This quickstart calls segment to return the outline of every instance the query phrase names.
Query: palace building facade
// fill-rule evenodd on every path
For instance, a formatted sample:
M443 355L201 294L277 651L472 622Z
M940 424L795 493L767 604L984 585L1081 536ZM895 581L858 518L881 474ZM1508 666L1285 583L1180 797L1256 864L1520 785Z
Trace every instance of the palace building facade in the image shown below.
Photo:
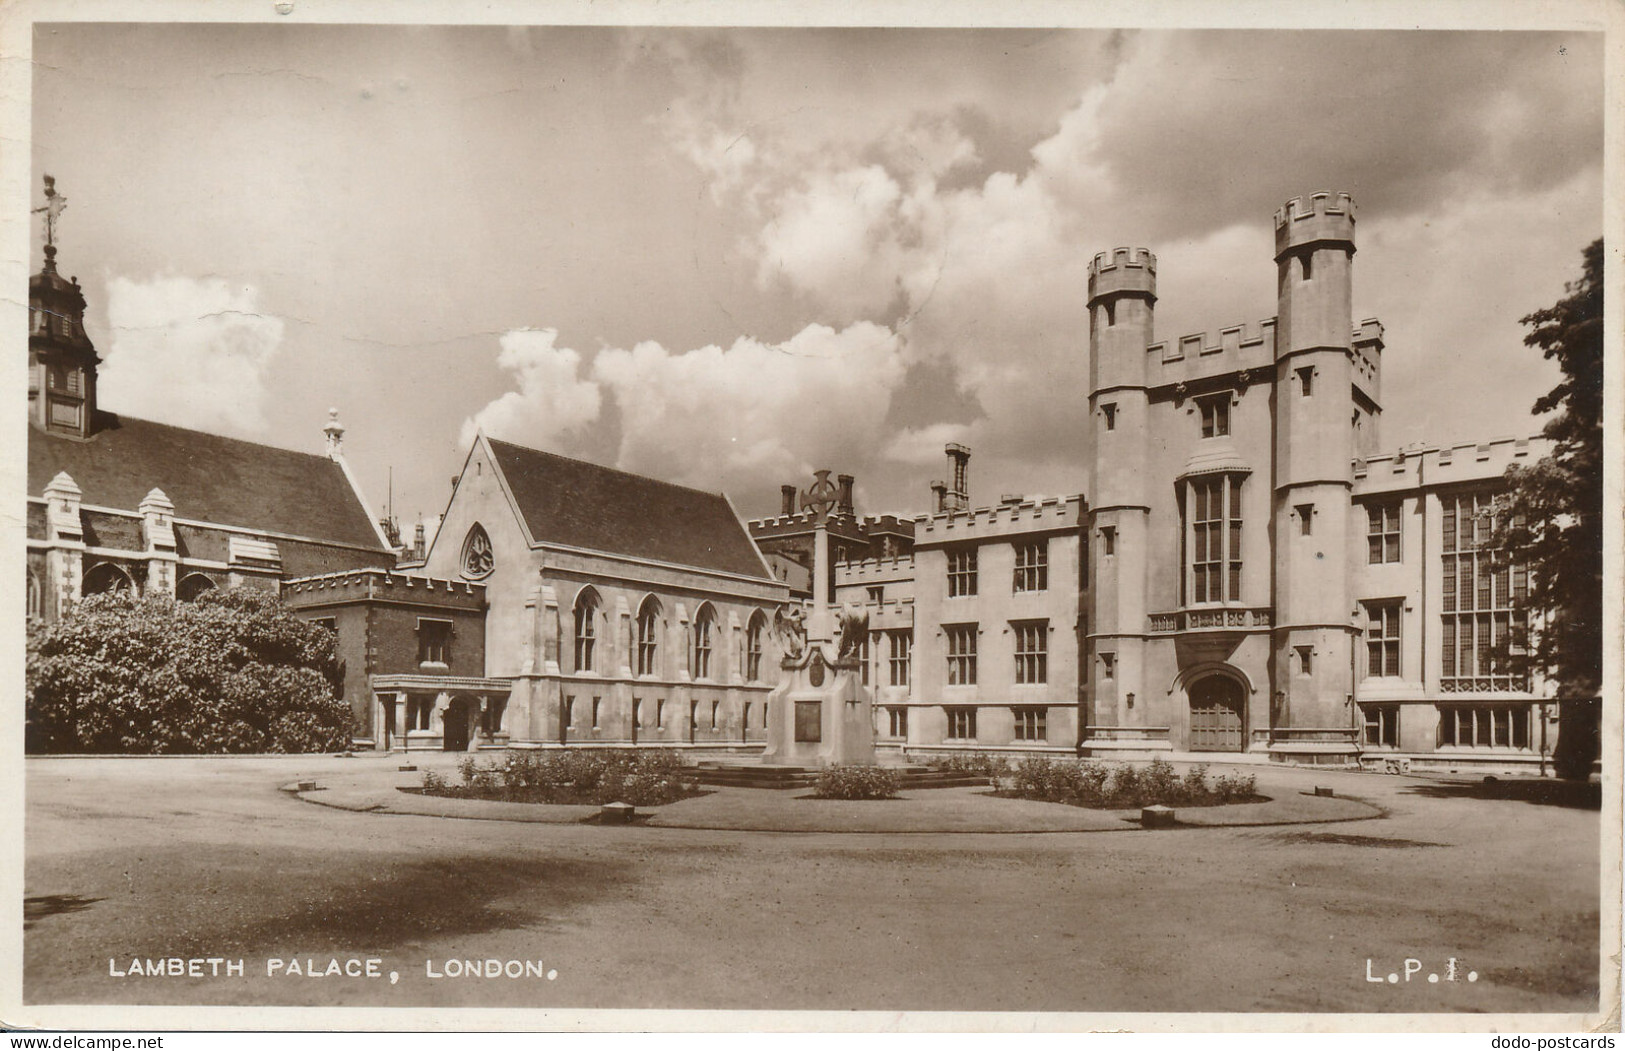
M1128 247L1095 256L1088 269L1089 389L1078 399L1091 424L1080 494L972 504L968 449L953 444L925 515L858 515L850 475L839 475L828 525L834 602L868 612L860 676L873 695L877 743L901 751L1012 750L1140 757L1162 753L1252 754L1280 761L1516 767L1556 751L1557 712L1549 688L1525 673L1527 571L1514 554L1493 549L1495 498L1508 466L1540 459L1546 443L1516 438L1382 450L1382 324L1351 314L1355 206L1345 194L1292 200L1275 215L1276 315L1259 323L1159 342L1154 334L1157 264L1149 250ZM781 658L776 615L811 596L815 517L785 485L779 515L744 523L723 497L478 435L433 535L406 547L370 515L341 452L344 429L332 418L320 456L110 414L97 406L97 353L85 333L79 284L59 277L51 241L31 286L27 608L34 621L51 622L82 595L115 589L189 599L212 587L264 587L335 632L359 746L390 750L623 743L759 751Z
M1355 207L1347 195L1319 194L1287 203L1275 216L1278 313L1258 325L1158 342L1154 334L1156 259L1144 248L1097 255L1089 267L1090 445L1083 453L1084 495L968 507L964 449L948 448L951 493L934 484L934 512L915 520L912 558L855 560L837 568L837 597L869 604L872 674L877 682L877 739L920 749L1061 749L1089 755L1143 756L1166 752L1259 753L1287 761L1518 766L1554 751L1558 712L1545 685L1518 670L1530 629L1518 607L1528 590L1527 570L1512 554L1491 549L1495 498L1508 465L1532 462L1548 451L1542 440L1506 439L1381 452L1383 327L1376 319L1352 320ZM883 655L907 651L909 664L886 667Z

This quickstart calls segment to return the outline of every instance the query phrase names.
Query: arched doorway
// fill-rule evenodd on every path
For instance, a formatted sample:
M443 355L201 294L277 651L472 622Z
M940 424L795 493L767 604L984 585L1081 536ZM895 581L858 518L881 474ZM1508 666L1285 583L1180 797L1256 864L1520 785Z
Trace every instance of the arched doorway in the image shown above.
M451 700L443 715L443 750L463 752L468 750L470 742L470 727L471 717L469 705L465 698L458 697Z
M1189 713L1188 748L1193 751L1243 751L1245 744L1244 692L1241 683L1227 675L1209 674L1188 687Z

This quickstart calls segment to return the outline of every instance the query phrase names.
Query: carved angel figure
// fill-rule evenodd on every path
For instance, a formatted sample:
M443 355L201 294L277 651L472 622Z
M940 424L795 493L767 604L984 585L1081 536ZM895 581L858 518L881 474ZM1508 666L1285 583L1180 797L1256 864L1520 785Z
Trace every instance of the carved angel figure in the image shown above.
M869 617L868 611L864 606L854 603L846 603L839 612L837 622L840 630L838 657L843 658L857 654L867 636Z
M804 612L800 606L776 609L774 616L773 630L776 637L780 640L784 655L792 659L799 658L806 648L806 631L804 621Z

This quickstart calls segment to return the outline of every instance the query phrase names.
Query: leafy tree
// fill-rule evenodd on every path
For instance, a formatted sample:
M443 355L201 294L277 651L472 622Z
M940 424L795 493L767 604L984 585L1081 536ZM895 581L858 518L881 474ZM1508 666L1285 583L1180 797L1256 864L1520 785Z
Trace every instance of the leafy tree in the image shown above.
M137 599L125 593L88 596L58 623L29 632L27 668L27 749L32 752L160 753L329 751L345 744L353 722L349 706L335 696L339 679L332 632L294 616L275 596L244 589L205 592L195 603L179 603L164 597Z
M1530 565L1531 583L1526 606L1541 624L1527 661L1556 684L1559 700L1596 698L1600 692L1602 671L1603 289L1603 243L1600 239L1585 249L1582 277L1566 285L1566 296L1551 307L1531 313L1520 321L1531 328L1524 341L1558 363L1564 378L1532 406L1535 415L1556 411L1541 433L1555 444L1551 453L1529 467L1511 467L1505 476L1508 486L1497 541L1518 549Z

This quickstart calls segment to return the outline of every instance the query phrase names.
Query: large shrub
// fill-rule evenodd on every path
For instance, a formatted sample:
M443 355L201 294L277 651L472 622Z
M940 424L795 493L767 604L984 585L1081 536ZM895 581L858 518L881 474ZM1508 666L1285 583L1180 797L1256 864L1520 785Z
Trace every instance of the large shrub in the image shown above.
M156 596L138 600L122 593L83 598L58 623L29 631L26 677L27 705L26 748L34 753L224 753L324 751L345 746L354 723L349 705L335 696L339 677L332 632L294 616L274 595L245 589L208 591L191 604Z

